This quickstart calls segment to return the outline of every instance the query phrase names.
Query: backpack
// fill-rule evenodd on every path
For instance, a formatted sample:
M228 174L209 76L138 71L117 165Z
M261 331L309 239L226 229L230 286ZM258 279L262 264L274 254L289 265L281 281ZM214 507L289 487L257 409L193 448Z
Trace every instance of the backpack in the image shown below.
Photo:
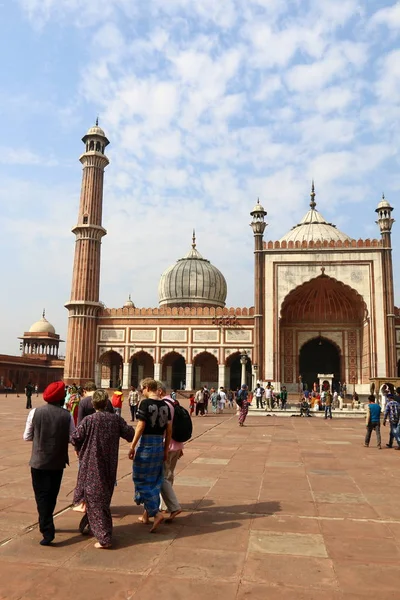
M217 397L217 398L218 403L221 399L221 396L218 392Z
M192 435L193 427L192 420L188 411L183 407L176 401L166 401L173 405L174 411L174 416L172 426L172 439L177 442L185 442L189 440Z
M243 401L243 399L242 390L240 390L237 395L236 402L236 404L240 407L242 407Z

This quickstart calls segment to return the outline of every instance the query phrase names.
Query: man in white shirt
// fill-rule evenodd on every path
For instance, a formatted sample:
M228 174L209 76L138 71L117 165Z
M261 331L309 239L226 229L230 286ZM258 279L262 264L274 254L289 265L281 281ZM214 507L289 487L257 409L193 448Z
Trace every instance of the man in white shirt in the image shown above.
M256 407L258 408L262 408L264 407L263 402L263 396L265 392L264 388L262 387L260 383L257 383L257 385L254 391L254 395L256 399Z
M266 409L268 410L272 410L273 406L273 400L272 402L273 396L273 388L270 382L268 382L268 383L265 390L266 404Z
M219 409L221 413L224 411L226 400L226 394L223 387L220 387L219 394Z

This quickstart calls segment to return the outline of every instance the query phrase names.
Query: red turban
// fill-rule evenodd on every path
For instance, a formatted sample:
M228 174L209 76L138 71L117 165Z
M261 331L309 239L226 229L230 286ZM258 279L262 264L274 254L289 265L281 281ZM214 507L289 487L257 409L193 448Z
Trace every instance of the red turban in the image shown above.
M60 403L65 397L65 385L63 381L59 381L51 383L47 386L43 393L43 398L46 402L53 403Z

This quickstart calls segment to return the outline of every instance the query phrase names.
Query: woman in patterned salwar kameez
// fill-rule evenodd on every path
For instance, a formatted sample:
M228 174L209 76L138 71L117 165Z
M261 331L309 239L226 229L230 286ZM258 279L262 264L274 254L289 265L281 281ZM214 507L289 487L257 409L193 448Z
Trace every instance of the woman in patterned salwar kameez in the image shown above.
M164 462L167 458L172 432L171 414L167 403L159 398L157 394L158 383L153 379L147 378L140 382L144 398L141 402L136 417L138 422L129 454L129 458L133 460L133 478L135 489L135 503L144 505L144 511L140 521L146 524L149 523L149 518L154 517L154 522L150 531L154 533L163 520L163 514L159 511L160 501L160 494L164 476Z
M112 520L110 506L115 485L118 460L119 438L121 437L130 443L134 438L134 429L130 426L118 415L109 413L104 411L108 400L108 394L103 390L97 390L93 395L92 403L96 411L95 414L85 417L71 437L71 442L77 450L79 458L79 467L77 483L74 495L74 504L85 506L88 523L91 531L98 541L95 545L96 548L111 548Z

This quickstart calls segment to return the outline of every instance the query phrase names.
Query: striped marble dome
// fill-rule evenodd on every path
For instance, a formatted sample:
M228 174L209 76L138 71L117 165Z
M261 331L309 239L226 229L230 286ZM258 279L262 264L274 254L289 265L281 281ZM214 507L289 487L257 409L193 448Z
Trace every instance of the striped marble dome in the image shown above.
M186 256L178 260L176 264L168 268L163 274L160 280L158 289L160 306L189 306L193 305L202 306L207 306L224 307L227 293L227 286L226 281L221 272L199 253L196 247L194 235L191 249Z

